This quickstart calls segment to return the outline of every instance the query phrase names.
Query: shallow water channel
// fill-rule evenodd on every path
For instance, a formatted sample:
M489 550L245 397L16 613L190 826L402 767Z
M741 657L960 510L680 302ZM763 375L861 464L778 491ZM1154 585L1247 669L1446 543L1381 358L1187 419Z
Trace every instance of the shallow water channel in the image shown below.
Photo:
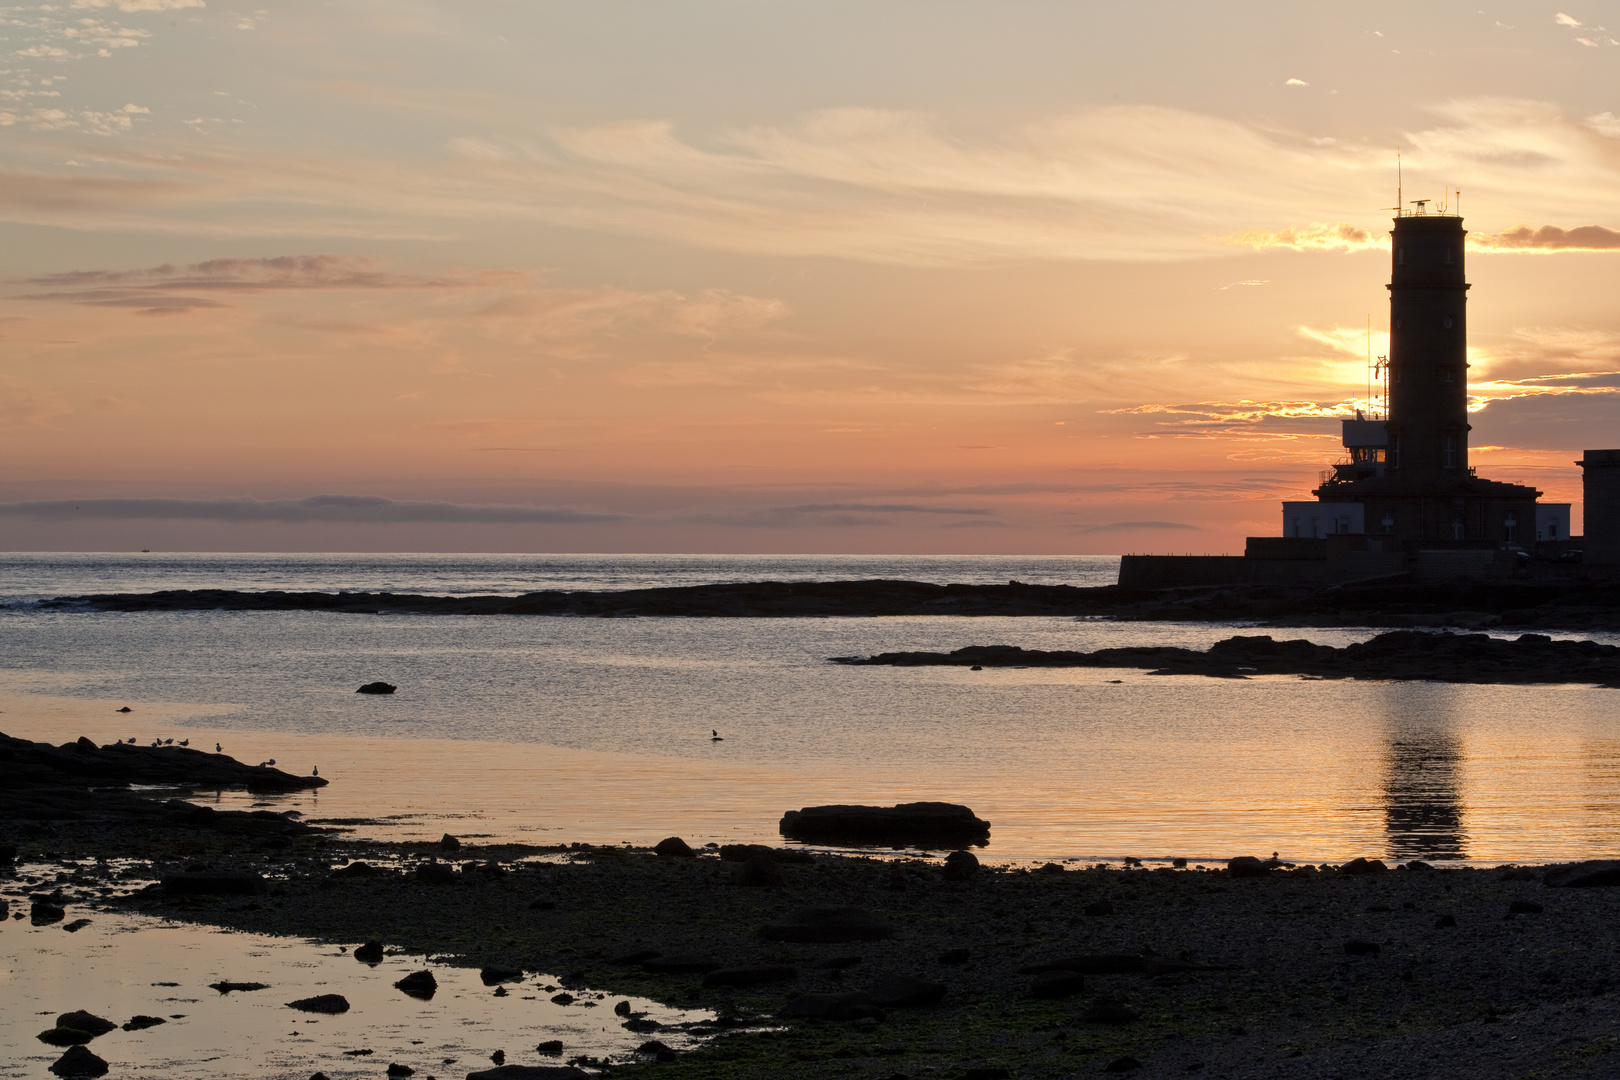
M392 1062L411 1067L417 1079L462 1077L490 1065L492 1053L503 1050L507 1064L560 1064L572 1058L631 1060L637 1047L654 1038L679 1051L699 1040L682 1026L713 1018L704 1011L671 1009L644 999L629 998L633 1012L662 1025L654 1035L630 1033L612 1007L626 998L572 987L568 1005L551 1000L562 991L555 977L529 974L499 996L473 969L450 966L420 956L387 955L375 966L356 961L347 946L213 929L69 902L65 921L35 927L28 918L28 893L52 891L56 866L28 866L6 877L0 891L10 903L11 915L0 929L0 1001L0 1077L42 1079L62 1050L37 1040L60 1014L82 1009L122 1025L136 1015L162 1017L166 1023L136 1031L115 1030L92 1041L88 1048L111 1064L111 1076L214 1080L222 1076L305 1080L318 1070L334 1080L382 1077ZM352 1006L341 1015L318 1015L290 1009L290 1001L323 994L341 994ZM432 970L439 988L429 1002L407 996L392 985L407 974ZM220 981L264 983L265 989L222 993L209 985ZM552 1039L564 1044L560 1055L541 1055L535 1047ZM71 933L64 929L83 917L90 923Z

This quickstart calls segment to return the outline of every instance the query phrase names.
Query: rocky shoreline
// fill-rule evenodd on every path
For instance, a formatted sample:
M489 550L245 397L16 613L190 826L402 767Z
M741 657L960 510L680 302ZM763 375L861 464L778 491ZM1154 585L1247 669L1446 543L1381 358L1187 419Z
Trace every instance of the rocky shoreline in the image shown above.
M871 857L793 849L689 847L672 837L654 847L488 847L450 838L431 844L370 844L297 823L268 835L227 827L154 799L155 812L119 821L128 791L82 788L96 812L31 816L23 803L9 803L0 824L8 855L28 867L30 886L6 871L11 893L30 887L35 923L64 926L105 904L206 926L296 936L420 957L424 970L451 962L484 970L492 994L517 980L558 995L588 988L714 1011L715 1020L679 1034L713 1037L689 1053L660 1052L657 1025L625 1015L652 1048L609 1071L672 1078L1056 1078L1124 1070L1141 1077L1598 1077L1620 1069L1612 1023L1620 1017L1620 864L1549 873L1537 868L1469 869L1357 860L1331 868L1249 858L1203 865L985 866L968 853L875 852ZM119 752L7 742L6 777L29 745L46 758ZM568 1070L566 1046L512 1056L509 1066ZM209 768L255 769L205 754ZM113 885L149 884L121 897Z
M360 614L542 615L592 617L689 617L746 618L950 615L965 616L1069 616L1148 621L1249 621L1276 626L1441 627L1620 631L1620 584L1571 580L1552 581L1457 582L1446 586L1387 581L1337 586L1237 586L1156 590L1011 583L1004 585L934 584L908 581L764 582L610 591L548 591L516 596L429 596L387 593L253 592L226 590L188 590L61 597L41 602L43 608L67 611L319 611Z
M970 646L948 652L887 652L871 656L831 658L834 663L861 666L894 666L1037 667L1140 668L1157 675L1194 675L1243 679L1253 675L1296 675L1327 679L1343 678L1501 684L1581 683L1620 688L1620 647L1587 641L1556 640L1541 634L1522 634L1516 639L1494 638L1487 635L1394 631L1339 648L1302 640L1278 641L1267 635L1233 636L1202 650L1173 647L1120 647L1092 651L1030 650L1008 645Z

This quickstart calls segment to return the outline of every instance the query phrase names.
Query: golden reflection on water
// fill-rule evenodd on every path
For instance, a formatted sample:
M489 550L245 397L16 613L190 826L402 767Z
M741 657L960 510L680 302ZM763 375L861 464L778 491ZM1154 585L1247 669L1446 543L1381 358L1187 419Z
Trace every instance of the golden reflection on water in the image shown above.
M125 725L136 735L164 728L247 761L273 759L293 773L317 766L331 787L279 798L198 793L223 805L291 809L377 839L435 840L444 830L483 842L650 844L671 834L694 842L781 842L775 826L784 810L822 803L944 799L966 803L994 824L988 858L1168 859L1217 860L1250 853L1318 862L1355 858L1541 862L1613 855L1620 835L1620 738L1608 734L1611 692L1591 688L1270 682L1228 684L1127 674L1116 687L1095 672L1073 677L1075 693L1106 695L1107 709L1085 705L1037 730L992 724L928 760L872 762L856 754L785 762L747 757L739 740L666 756L565 748L545 744L180 726L203 706L142 704L138 722L108 716L108 703L12 692L0 698L0 731L62 743L82 733L107 742ZM1015 671L994 674L1014 690L1026 684L1049 696L1055 675Z

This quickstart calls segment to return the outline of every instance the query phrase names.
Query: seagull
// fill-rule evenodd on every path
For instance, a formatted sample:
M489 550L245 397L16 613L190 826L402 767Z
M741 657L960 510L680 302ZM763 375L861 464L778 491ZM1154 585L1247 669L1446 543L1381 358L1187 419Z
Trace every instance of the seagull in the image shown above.
M711 733L711 741L723 741L723 737L719 736L718 731L712 728Z
M318 766L312 766L312 776L318 776L319 774L318 770Z
M274 766L276 763L276 759L267 759L269 760L265 763L270 766Z
M216 742L215 752L218 753L222 752L222 747L220 743Z
M171 738L167 738L169 739L164 740L165 745L173 745L175 741Z
M184 747L189 746L189 737L188 739L180 741L179 746Z

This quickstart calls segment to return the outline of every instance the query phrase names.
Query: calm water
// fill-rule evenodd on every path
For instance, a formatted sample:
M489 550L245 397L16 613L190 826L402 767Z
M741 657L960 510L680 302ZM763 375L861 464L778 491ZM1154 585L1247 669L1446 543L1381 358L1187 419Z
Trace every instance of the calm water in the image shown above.
M828 656L985 643L1082 649L1139 643L1205 645L1242 628L1041 618L917 618L750 620L354 616L296 613L67 614L21 604L0 613L0 731L36 738L179 738L299 772L317 766L332 786L275 803L321 817L386 819L359 829L364 835L435 837L441 832L538 841L651 842L676 832L693 842L772 839L782 811L821 802L930 798L966 802L995 826L988 855L1010 858L1224 858L1246 852L1335 861L1359 854L1498 862L1613 855L1620 845L1620 695L1581 686L1531 688L1148 676L1147 672L853 668L827 664ZM113 589L176 587L382 588L447 593L793 577L801 580L857 577L1094 582L1113 573L1109 560L360 556L286 557L0 556L0 584L11 598ZM1374 631L1279 631L1339 645ZM391 698L354 695L356 685L380 677L401 686Z

